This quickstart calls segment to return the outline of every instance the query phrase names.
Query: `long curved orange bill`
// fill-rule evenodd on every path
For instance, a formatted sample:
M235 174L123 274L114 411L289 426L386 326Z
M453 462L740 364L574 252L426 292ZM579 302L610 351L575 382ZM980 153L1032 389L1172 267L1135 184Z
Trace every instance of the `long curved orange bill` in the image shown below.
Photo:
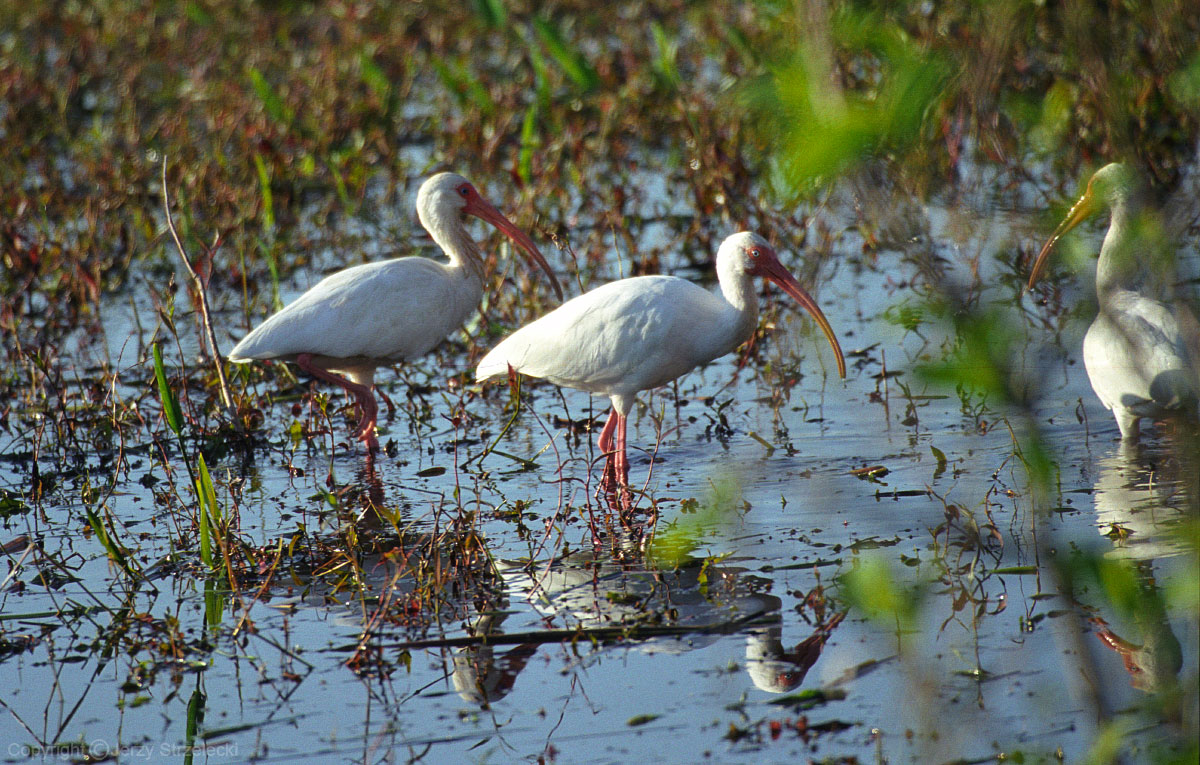
M549 265L528 235L516 226L497 209L477 194L474 194L463 209L465 213L473 215L491 224L507 236L525 255L545 272L559 300L562 301L564 295L561 287Z
M1087 191L1072 207L1066 216L1043 247L1034 262L1027 285L1027 289L1032 289L1044 269L1050 252L1059 239L1096 211L1097 206L1089 183Z
M776 284L808 311L827 337L835 354L840 378L845 378L846 374L845 359L837 338L831 326L816 302L778 260L772 256L759 264L760 274Z

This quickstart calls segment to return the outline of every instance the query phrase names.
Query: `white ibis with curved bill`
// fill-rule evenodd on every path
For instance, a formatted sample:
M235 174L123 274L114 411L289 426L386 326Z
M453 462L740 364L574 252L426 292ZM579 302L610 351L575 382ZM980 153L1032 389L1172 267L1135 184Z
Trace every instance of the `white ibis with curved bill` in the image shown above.
M1197 346L1196 320L1183 304L1172 308L1138 291L1140 278L1152 259L1153 237L1141 236L1147 225L1142 192L1134 172L1121 163L1111 163L1094 172L1084 193L1041 250L1033 266L1028 283L1030 290L1038 279L1057 240L1081 222L1107 206L1111 212L1111 222L1100 251L1095 278L1099 313L1087 332L1083 344L1083 362L1093 388L1104 407L1112 411L1124 441L1136 442L1140 418L1185 413L1195 415L1200 387L1200 350Z
M608 456L602 487L627 486L629 465L626 447L626 419L638 392L660 386L731 351L751 337L757 325L758 298L752 276L762 276L776 283L812 315L833 347L840 376L845 377L845 361L837 339L819 306L780 263L774 249L759 235L743 231L725 239L715 261L721 292L720 296L679 277L659 275L633 277L609 283L573 299L507 337L484 357L475 371L478 381L509 375L509 370L610 398L613 408L598 438L599 449Z
M530 260L544 270L557 296L562 299L562 288L532 240L478 193L474 186L460 175L442 172L426 180L418 191L416 205L419 220L448 258L447 264L416 255L350 267L328 276L246 335L231 351L228 359L236 364L263 359L291 361L316 378L342 387L357 403L362 416L352 435L365 443L370 451L377 450L376 424L378 408L373 395L375 369L425 354L466 321L482 299L485 269L481 251L467 230L464 215L472 215L490 223L509 237Z

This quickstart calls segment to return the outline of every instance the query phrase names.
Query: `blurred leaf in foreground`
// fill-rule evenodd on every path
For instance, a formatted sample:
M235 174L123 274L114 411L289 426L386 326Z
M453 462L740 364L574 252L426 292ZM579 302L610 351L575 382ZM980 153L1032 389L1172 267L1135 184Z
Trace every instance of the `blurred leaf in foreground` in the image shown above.
M900 28L888 24L881 15L845 8L834 13L827 30L801 25L802 35L795 48L780 55L775 64L767 64L767 73L743 84L741 94L747 107L761 127L776 170L793 192L802 192L849 170L867 158L905 149L917 141L929 110L941 97L950 67L941 57L917 44ZM834 60L845 52L856 60L852 68L865 74L852 83L835 73Z
M685 500L682 513L664 529L656 534L646 556L660 567L673 568L691 558L704 536L728 522L737 512L745 506L740 482L731 474L711 482L709 491L701 501Z
M886 558L880 555L869 555L857 559L853 567L839 577L839 598L870 619L896 625L904 632L914 628L918 611L924 596L919 585L905 584L898 581Z

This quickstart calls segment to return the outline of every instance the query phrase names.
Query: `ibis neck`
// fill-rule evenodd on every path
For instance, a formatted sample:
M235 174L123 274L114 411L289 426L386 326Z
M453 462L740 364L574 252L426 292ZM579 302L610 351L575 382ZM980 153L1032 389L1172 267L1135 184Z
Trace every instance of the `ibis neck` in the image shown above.
M469 234L463 221L456 215L454 220L435 219L423 222L437 245L442 249L449 261L449 268L462 273L464 277L479 285L481 289L485 279L485 269L482 251Z
M1101 301L1120 290L1130 289L1137 276L1137 267L1136 238L1133 234L1135 212L1127 199L1120 197L1111 201L1111 221L1101 247L1096 276L1097 297Z
M752 335L757 323L759 308L758 294L751 277L743 271L735 274L719 274L721 293L736 316L736 320L729 326L735 335L734 347L748 339Z

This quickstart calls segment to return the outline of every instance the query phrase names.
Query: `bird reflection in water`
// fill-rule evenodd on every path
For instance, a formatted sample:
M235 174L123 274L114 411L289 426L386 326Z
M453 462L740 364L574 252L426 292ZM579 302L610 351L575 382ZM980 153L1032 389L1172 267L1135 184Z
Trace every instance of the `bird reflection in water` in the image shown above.
M833 631L845 617L846 612L838 612L818 624L811 635L789 650L782 643L782 628L778 625L752 629L747 633L746 648L746 670L757 688L766 692L781 693L793 690L801 684L808 672L819 658L826 643Z
M799 686L820 657L822 649L846 613L828 613L819 587L804 600L814 614L815 626L811 634L789 650L782 642L782 600L766 591L772 582L732 566L706 566L698 559L669 570L655 570L643 564L629 564L587 553L577 553L559 561L548 569L530 571L514 565L501 572L508 594L520 593L542 618L538 630L505 634L499 627L510 611L483 614L474 625L474 635L484 639L455 651L451 680L454 690L466 701L484 706L505 697L513 688L516 678L542 644L592 640L600 644L624 643L646 654L679 654L711 645L724 635L742 633L745 637L745 669L755 688L772 693L785 693ZM600 651L579 658L581 664L601 659Z
M536 653L541 643L533 641L502 649L500 656L496 656L496 646L488 642L481 642L458 649L453 656L453 668L451 679L454 689L464 701L484 707L507 696L514 686L516 678ZM489 612L481 615L474 625L474 636L489 636L500 632L499 627L507 616L506 612Z
M1146 450L1127 442L1099 462L1100 472L1095 485L1094 498L1098 530L1113 541L1113 548L1104 554L1106 558L1127 560L1133 564L1138 589L1135 606L1124 625L1115 627L1098 614L1089 618L1101 643L1120 655L1133 687L1145 692L1161 692L1175 687L1183 662L1181 645L1170 625L1166 605L1155 575L1155 562L1187 551L1187 543L1178 532L1189 514L1195 517L1195 457L1167 449Z

